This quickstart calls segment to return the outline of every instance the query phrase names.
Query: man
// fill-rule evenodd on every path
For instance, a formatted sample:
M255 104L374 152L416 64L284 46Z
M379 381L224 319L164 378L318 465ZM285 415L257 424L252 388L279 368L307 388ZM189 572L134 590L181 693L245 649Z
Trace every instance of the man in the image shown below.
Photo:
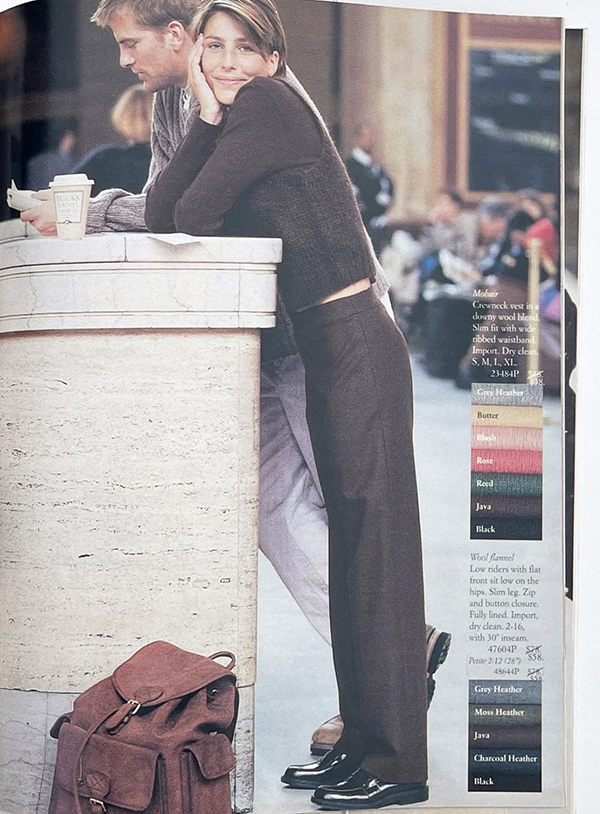
M345 164L353 186L363 221L378 255L383 248L383 232L387 222L385 215L393 200L394 191L392 180L381 164L376 162L373 154L375 146L375 130L369 122L364 122L356 128L353 149Z
M305 414L304 369L297 351L289 318L280 307L277 327L263 332L261 380L261 488L259 508L260 536L259 545L312 625L330 644L327 579L327 516L316 470ZM193 42L189 31L199 0L102 0L91 20L103 27L110 27L119 46L121 66L132 70L147 90L155 93L152 132L152 159L146 190L169 160L198 114L198 100L187 90L189 57ZM87 232L144 230L145 193L134 195L118 189L104 191L90 201ZM49 190L36 194L44 203L22 213L22 219L32 223L43 235L54 235L56 231ZM451 636L428 627L428 669L431 674L444 659ZM328 750L342 730L340 720L330 735L331 743L320 743Z
M505 238L510 205L501 199L493 197L487 197L480 204L477 215L478 221L478 227L479 247L477 267L481 274L485 276L490 273L488 269L492 268L498 256Z
M428 224L424 227L420 240L423 255L421 262L422 297L425 313L425 350L423 360L427 372L432 376L442 378L456 378L462 358L471 344L472 332L472 301L473 285L479 278L474 266L476 247L476 228L474 216L463 211L463 200L456 191L449 189L439 190L433 205L428 214Z
M476 251L476 230L474 220L468 213L464 212L464 202L459 193L451 189L444 189L439 191L433 205L428 214L428 222L421 237L421 244L425 255L442 249L446 249L456 256L470 263L474 262Z

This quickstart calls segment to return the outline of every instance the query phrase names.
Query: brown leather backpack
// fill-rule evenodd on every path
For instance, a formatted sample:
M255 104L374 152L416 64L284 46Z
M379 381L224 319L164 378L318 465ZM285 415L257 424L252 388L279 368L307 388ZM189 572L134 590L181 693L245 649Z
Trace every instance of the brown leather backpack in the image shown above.
M171 644L159 641L145 646L115 670L113 674L89 688L76 699L71 713L61 716L51 729L51 735L58 739L58 751L49 814L123 814L127 812L144 812L148 814L232 814L229 775L235 763L231 742L236 720L238 699L235 676L230 672L236 661L231 653L223 652L207 657L185 651ZM226 668L214 661L222 655L230 660Z

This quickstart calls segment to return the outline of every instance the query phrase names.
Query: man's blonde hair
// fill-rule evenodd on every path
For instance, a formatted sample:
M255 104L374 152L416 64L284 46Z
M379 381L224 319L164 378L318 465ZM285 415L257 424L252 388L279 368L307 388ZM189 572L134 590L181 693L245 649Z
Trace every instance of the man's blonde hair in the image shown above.
M279 56L279 61L275 76L285 76L287 59L287 47L285 34L279 13L272 0L204 0L193 20L190 31L194 39L201 33L209 20L216 12L223 12L231 16L243 27L250 39L264 55L269 55L276 51Z
M164 29L171 21L178 21L187 29L189 29L195 14L198 10L199 4L198 0L101 0L95 12L91 18L92 22L103 28L110 25L110 20L114 14L129 10L133 13L137 22L141 27Z

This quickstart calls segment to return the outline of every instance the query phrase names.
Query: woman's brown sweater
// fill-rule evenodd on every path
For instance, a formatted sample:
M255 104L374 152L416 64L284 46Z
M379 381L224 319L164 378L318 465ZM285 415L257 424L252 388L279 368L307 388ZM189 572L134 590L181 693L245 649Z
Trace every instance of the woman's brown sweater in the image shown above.
M286 307L292 312L305 307L365 277L375 279L373 262L350 182L342 162L329 136L304 101L282 79L257 77L241 88L222 123L216 127L198 119L146 194L146 225L152 231L212 235L218 234L275 237L283 239L283 258L278 275L279 288Z

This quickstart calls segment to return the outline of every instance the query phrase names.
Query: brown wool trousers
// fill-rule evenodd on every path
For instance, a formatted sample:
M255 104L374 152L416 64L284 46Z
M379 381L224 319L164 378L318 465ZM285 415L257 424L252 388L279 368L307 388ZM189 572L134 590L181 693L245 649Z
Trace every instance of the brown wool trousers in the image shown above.
M412 441L412 382L406 342L371 289L356 295L331 302L295 314L294 329L306 372L307 418L329 519L330 610L333 652L344 732L335 749L361 759L363 767L385 782L425 782L427 775L426 715L426 665L423 578L419 514Z

